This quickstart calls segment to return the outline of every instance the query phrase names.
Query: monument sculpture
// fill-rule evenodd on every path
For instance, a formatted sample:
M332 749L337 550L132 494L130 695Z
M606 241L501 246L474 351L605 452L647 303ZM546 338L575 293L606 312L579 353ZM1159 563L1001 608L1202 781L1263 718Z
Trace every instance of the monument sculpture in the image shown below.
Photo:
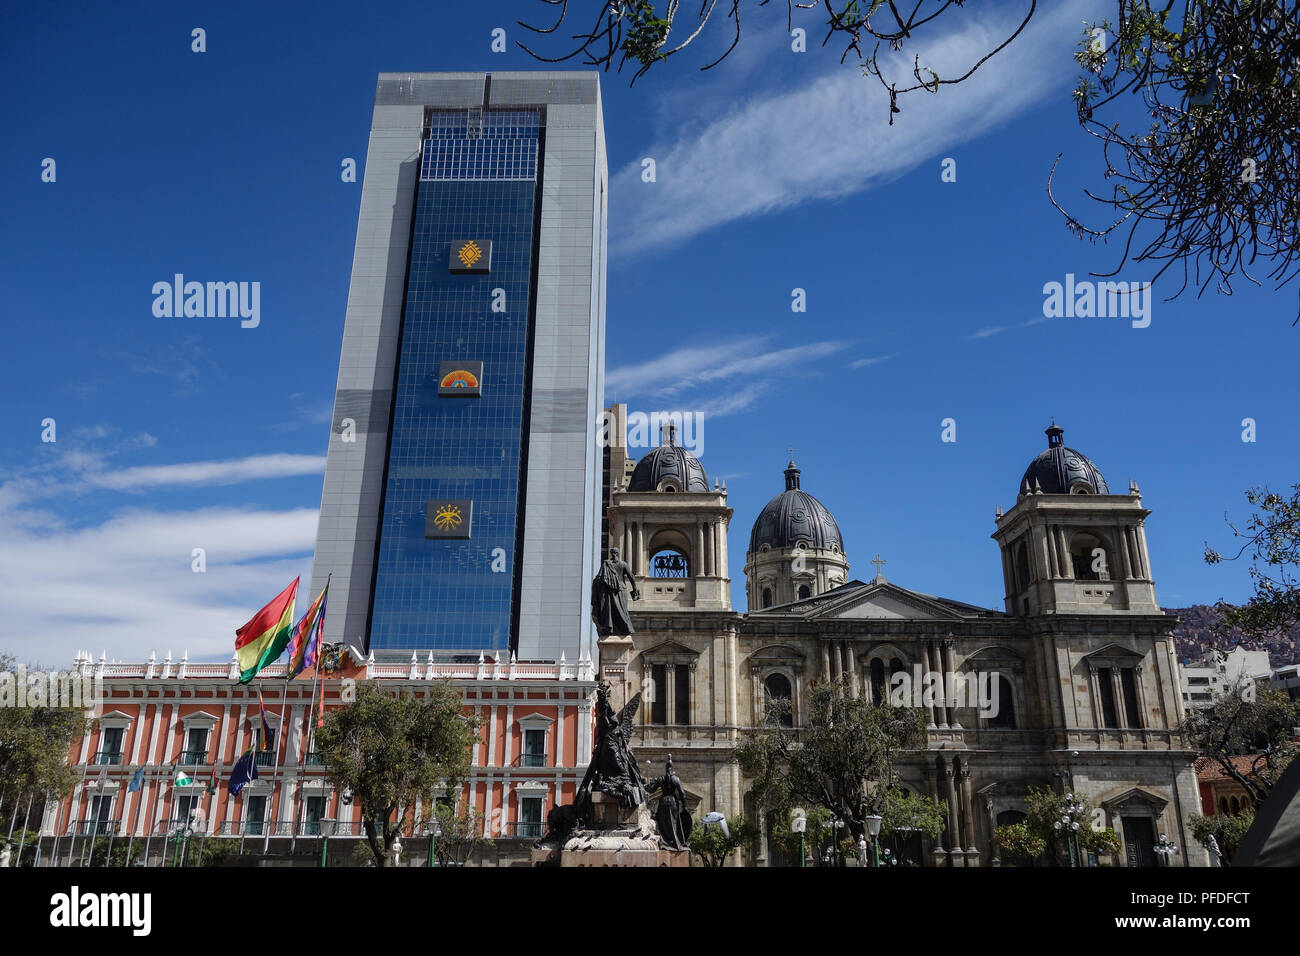
M662 836L647 807L647 786L630 743L641 692L616 711L616 689L604 678L597 686L595 741L590 763L572 803L553 808L547 817L547 833L533 846L533 864L539 866L689 866L689 853L683 852L690 825L685 809L685 795L670 762L665 777L651 786L661 792L659 814L667 826L668 836ZM640 598L630 567L620 559L618 549L612 549L592 584L591 603L593 620L602 639L617 638L627 643L633 630L626 606L629 590L634 601Z
M664 776L650 784L649 790L659 792L659 803L654 817L663 846L677 851L688 849L693 822L686 805L685 793L680 778L675 771L671 754L668 754Z
M611 548L607 559L602 563L599 573L593 582L591 597L592 617L601 638L613 635L630 636L633 631L627 604L628 590L624 585L624 580L631 585L630 592L633 600L640 600L640 594L630 567L621 558L618 548Z

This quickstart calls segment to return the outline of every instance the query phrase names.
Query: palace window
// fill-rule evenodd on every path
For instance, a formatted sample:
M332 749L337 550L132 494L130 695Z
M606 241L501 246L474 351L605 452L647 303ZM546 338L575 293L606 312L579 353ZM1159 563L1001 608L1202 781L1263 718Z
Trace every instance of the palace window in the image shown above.
M771 588L764 588L762 591L762 602L761 606L764 608L770 608L773 603L773 593Z
M798 598L801 600L807 599L811 597L811 592L808 585L804 584L799 586L798 591Z
M1071 538L1070 549L1070 557L1075 578L1081 580L1110 580L1112 576L1110 553L1103 540L1096 534L1089 532L1078 532Z
M998 709L995 714L988 718L988 727L996 729L1014 729L1016 726L1013 695L1010 680L1004 675L999 673L995 675L996 690L994 695Z

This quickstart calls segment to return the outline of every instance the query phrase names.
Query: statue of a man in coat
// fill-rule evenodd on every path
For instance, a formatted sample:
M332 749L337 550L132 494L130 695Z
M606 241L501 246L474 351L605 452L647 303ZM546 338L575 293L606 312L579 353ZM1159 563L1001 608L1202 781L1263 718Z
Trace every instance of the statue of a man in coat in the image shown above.
M627 563L621 560L618 549L611 547L608 559L602 563L600 570L592 585L591 599L592 617L600 636L620 635L627 636L633 633L627 604L628 588L624 582L630 585L632 600L639 600L641 596L630 568Z

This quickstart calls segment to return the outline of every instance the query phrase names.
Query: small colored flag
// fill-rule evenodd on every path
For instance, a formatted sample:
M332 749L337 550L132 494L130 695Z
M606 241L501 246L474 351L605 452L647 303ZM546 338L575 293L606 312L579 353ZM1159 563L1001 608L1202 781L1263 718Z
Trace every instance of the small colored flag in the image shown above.
M212 768L208 789L209 794L215 794L217 791L217 775L215 763Z
M324 624L328 589L329 585L328 580L325 586L293 630L289 645L289 660L286 678L291 679L316 662Z
M174 786L190 786L194 784L194 779L178 768L175 771Z
M101 790L107 785L108 779L108 766L104 764L101 768L97 781L97 785Z
M295 578L293 582L236 632L235 650L241 672L240 683L246 683L252 680L260 670L280 657L287 645L293 630L292 623L299 579Z
M259 778L253 748L249 748L234 765L227 788L230 795L235 796L250 782Z
M260 749L265 750L269 748L271 737L271 731L269 726L260 687L258 691L259 703L259 708L262 726L262 736Z
M144 776L144 768L142 765L136 772L132 778L128 786L128 791L133 793L137 791L142 787Z

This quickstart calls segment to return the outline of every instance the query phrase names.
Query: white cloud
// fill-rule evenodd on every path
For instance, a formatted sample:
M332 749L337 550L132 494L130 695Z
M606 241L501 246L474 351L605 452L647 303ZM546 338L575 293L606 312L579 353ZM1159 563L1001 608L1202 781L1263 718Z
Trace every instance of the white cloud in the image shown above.
M704 383L739 377L749 377L774 370L786 371L800 363L833 354L845 348L850 343L826 341L767 351L761 350L769 337L751 337L733 340L724 344L686 347L637 365L619 367L609 372L606 379L606 393L622 392L632 395L670 395Z
M897 357L900 353L894 353L889 355L865 358L856 360L850 363L850 368L860 368L867 367L884 362Z
M763 93L724 111L705 124L692 123L679 138L639 152L656 160L657 182L642 183L640 159L617 172L611 185L611 198L620 205L610 253L628 254L679 242L726 223L815 200L841 197L884 183L1014 117L1072 78L1070 57L1084 13L1096 6L1095 0L1070 0L1040 11L1023 34L970 78L933 96L916 93L902 99L903 110L892 128L886 125L888 104L876 80L837 62L817 79L793 89ZM929 46L907 50L946 76L961 72L1007 37L1024 12L1004 11L996 17L958 19L966 28L937 38Z
M92 486L120 490L130 490L167 485L221 485L238 483L251 480L318 474L323 472L325 460L323 456L288 454L272 454L220 461L208 461L165 465L132 467L110 472L84 475L84 481Z
M108 651L110 658L143 660L152 649L162 655L171 647L178 658L187 648L192 658L226 659L233 650L234 631L296 576L303 575L300 594L305 596L318 517L316 509L270 510L220 508L177 513L134 511L122 513L97 526L79 529L11 528L0 554L0 603L7 609L0 630L0 649L49 666L66 666L78 650ZM206 573L192 571L194 548L205 549Z
M1006 331L1006 327L985 327L965 337L967 341L976 340L992 337Z

